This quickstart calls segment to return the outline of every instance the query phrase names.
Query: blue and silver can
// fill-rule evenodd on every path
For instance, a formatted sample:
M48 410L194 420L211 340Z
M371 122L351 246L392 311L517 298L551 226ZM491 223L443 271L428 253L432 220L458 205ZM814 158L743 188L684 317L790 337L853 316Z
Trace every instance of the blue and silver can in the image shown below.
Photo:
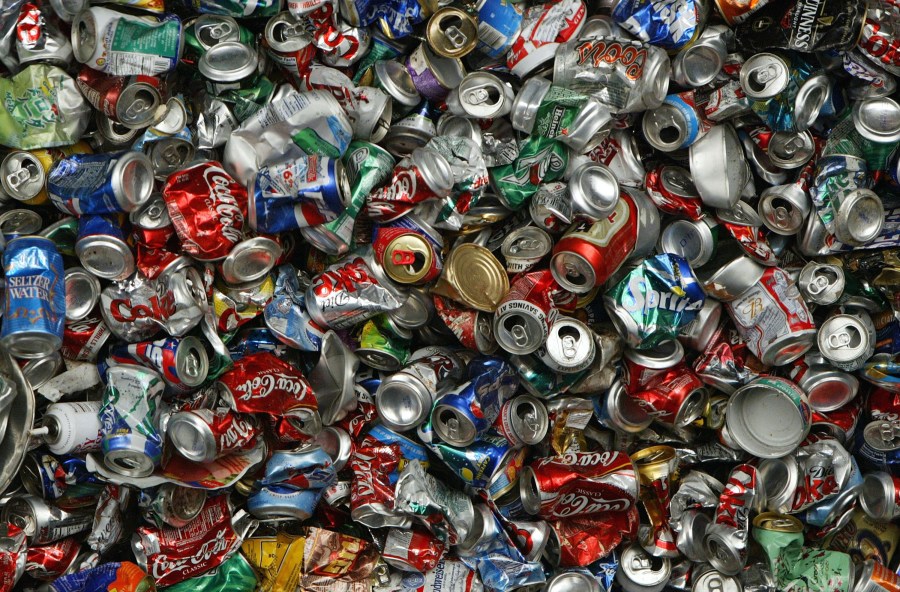
M75 245L75 252L84 268L97 277L117 281L125 279L135 272L135 258L128 244L120 223L113 216L85 215L78 219L78 233Z
M259 519L290 518L301 521L307 520L312 516L325 489L316 489L304 490L281 485L269 485L261 488L250 495L247 500L247 510L255 517Z
M61 211L72 215L97 214L111 214L136 210L150 199L154 183L154 172L150 158L142 152L127 152L95 154L77 154L61 159L50 171L47 181L48 191L52 202Z
M45 357L59 350L62 344L66 305L63 261L53 241L42 237L26 236L10 240L3 255L3 264L6 280L2 329L0 333L0 342L17 358L33 359Z
M477 49L491 58L503 58L519 35L522 24L523 14L521 5L510 0L480 0L476 6L478 12L477 41Z
M316 444L311 444L295 450L274 452L267 462L264 477L258 481L263 486L279 485L302 489L322 489L329 486L335 482L337 477L332 459L322 447Z
M104 464L111 471L129 477L146 477L152 474L162 457L162 438L157 427L158 406L166 385L158 373L150 369L134 365L110 367L107 372L107 383L100 412L101 430L101 449L104 455Z
M473 360L468 367L470 381L442 396L436 403L431 414L432 425L436 434L445 442L454 446L465 447L470 445L493 424L499 415L503 403L514 394L518 387L518 378L515 369L507 362L500 358L489 356L482 356Z
M419 443L393 431L380 424L375 426L369 431L368 435L380 442L387 445L396 444L400 447L402 458L396 470L389 475L389 480L392 485L396 483L400 473L407 464L414 461L419 462L425 470L429 467L429 463L427 449Z

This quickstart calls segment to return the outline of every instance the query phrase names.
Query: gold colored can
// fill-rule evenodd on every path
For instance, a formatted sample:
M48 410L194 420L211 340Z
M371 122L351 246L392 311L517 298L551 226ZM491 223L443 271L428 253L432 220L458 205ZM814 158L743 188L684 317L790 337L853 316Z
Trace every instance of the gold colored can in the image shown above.
M471 243L465 243L452 250L444 265L444 270L433 289L433 293L444 296L477 310L493 312L510 289L509 280L504 267L488 248Z
M793 516L771 512L766 512L760 514L753 519L753 527L776 532L799 533L803 532L803 524L800 520Z
M631 456L637 470L641 477L643 483L647 483L666 478L670 475L674 468L676 461L676 453L675 449L669 446L661 445L644 448L638 451Z
M478 38L477 30L479 25L474 17L458 7L448 6L440 9L432 15L428 22L426 30L426 39L429 46L435 53L447 58L460 58L468 54L475 48Z
M386 246L381 262L383 269L390 278L398 283L407 284L423 283L436 278L440 272L440 268L437 264L434 250L426 238L414 232L406 232L392 239Z

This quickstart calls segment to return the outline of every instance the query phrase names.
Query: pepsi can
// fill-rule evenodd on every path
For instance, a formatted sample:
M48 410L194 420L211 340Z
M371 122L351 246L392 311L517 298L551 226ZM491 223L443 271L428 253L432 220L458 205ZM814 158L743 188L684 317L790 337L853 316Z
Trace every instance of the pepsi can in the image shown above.
M0 333L0 342L17 358L33 359L47 356L59 350L62 344L65 319L65 286L63 261L53 241L42 237L26 236L10 240L3 255L3 264L6 280L2 329Z
M52 202L60 211L74 215L93 214L109 214L136 210L150 199L154 182L154 172L150 158L142 152L129 152L94 154L76 154L62 159L51 169L47 181L48 190Z
M96 277L116 281L125 279L135 272L135 257L127 243L121 226L112 216L86 215L79 218L77 240L75 244L75 251L83 267Z
M247 500L247 510L254 516L259 519L291 518L296 520L303 521L312 517L324 489L299 489L278 485L269 485L262 487L250 495Z

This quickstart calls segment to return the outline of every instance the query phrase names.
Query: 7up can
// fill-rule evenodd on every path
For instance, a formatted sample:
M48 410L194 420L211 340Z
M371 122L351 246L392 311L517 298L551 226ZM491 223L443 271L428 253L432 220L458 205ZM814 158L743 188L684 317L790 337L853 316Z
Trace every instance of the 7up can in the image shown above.
M523 145L516 160L509 164L495 167L490 170L491 181L498 195L507 207L516 210L524 206L527 200L536 193L540 184L561 179L568 164L568 151L564 144L555 140L538 136L532 136Z

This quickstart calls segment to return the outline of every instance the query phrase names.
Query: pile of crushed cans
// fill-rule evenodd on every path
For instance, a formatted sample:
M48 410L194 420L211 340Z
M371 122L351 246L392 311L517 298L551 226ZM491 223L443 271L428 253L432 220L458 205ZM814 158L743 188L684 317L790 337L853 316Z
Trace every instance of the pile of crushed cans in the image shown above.
M0 590L45 592L900 592L900 101L900 0L3 0L0 4L0 242L3 272L0 341Z

